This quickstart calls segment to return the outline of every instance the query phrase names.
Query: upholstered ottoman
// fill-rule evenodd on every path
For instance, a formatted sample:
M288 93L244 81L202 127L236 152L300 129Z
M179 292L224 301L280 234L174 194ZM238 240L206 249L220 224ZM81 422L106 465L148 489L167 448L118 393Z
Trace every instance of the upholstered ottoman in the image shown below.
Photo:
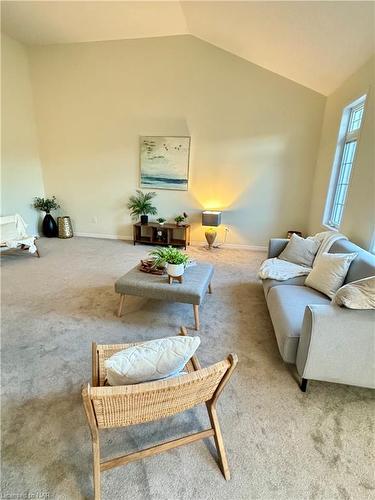
M115 291L121 295L118 316L121 317L126 294L130 295L153 299L184 303L188 303L193 305L195 321L195 329L199 331L199 307L207 291L212 294L211 283L214 270L213 265L206 263L199 263L190 267L185 270L183 282L169 284L167 275L153 275L148 273L144 273L139 270L139 266L135 267L115 282Z

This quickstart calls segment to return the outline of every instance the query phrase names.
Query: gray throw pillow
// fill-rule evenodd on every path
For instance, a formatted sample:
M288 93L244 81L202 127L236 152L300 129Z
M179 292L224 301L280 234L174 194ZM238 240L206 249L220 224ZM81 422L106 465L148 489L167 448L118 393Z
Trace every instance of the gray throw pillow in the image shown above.
M312 237L305 239L295 234L292 234L291 238L287 245L278 257L279 259L291 262L300 265L308 267L312 267L312 265L321 242L318 240Z

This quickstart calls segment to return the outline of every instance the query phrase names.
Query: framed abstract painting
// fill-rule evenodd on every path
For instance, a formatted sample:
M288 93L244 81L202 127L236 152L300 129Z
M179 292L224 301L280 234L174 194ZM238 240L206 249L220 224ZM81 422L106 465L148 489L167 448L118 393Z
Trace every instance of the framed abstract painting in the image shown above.
M189 161L190 147L190 137L145 136L140 137L140 188L147 188L160 189L181 190L186 191L188 187Z

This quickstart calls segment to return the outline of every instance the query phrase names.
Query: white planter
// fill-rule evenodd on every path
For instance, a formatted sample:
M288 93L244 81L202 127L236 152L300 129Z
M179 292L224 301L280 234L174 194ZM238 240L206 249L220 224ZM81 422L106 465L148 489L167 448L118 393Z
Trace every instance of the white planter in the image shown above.
M167 267L167 274L173 277L178 277L183 275L184 273L185 268L184 264L169 264L168 262Z

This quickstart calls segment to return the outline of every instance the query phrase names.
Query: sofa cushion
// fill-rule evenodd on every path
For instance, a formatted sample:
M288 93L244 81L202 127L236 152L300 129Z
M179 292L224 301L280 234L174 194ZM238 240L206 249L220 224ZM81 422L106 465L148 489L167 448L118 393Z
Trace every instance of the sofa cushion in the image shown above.
M328 253L359 253L355 259L351 264L345 279L344 284L375 275L375 256L358 246L348 240L340 239L334 243Z
M366 278L346 284L337 291L332 301L339 306L344 306L351 309L375 309L375 276Z
M292 234L290 240L285 248L278 257L279 259L284 260L300 265L308 267L312 267L316 254L319 248L321 242L313 237L305 239L301 237L296 234Z
M297 350L305 309L307 305L316 304L331 304L329 298L315 290L304 286L292 285L287 286L275 286L271 288L267 296L267 302L277 341L280 353L284 361L291 363L295 363Z
M297 277L288 279L288 280L281 281L272 279L266 279L262 280L263 287L265 296L267 298L269 292L274 286L287 285L298 285L302 286L305 282L306 276L299 276Z
M358 254L356 253L330 253L324 252L319 256L317 257L312 270L305 280L305 285L325 294L332 299L336 292L343 284L349 268L352 262Z

